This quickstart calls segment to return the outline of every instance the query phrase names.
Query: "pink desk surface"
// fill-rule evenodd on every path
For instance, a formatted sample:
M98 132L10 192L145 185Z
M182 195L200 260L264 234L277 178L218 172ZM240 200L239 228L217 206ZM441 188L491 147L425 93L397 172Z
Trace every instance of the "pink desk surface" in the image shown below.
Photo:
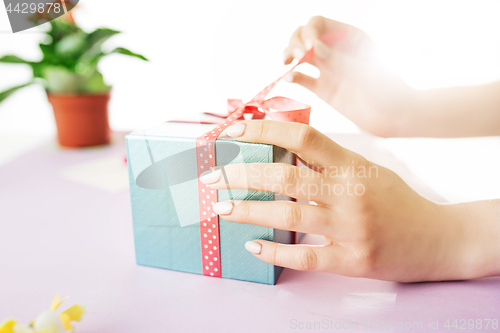
M349 321L369 322L383 332L401 331L405 324L415 327L406 331L429 331L428 323L438 321L438 331L456 331L444 327L446 320L483 320L482 331L500 331L485 327L487 318L500 320L500 278L486 278L472 281L404 284L308 272L285 270L275 286L228 280L139 266L135 264L129 193L113 194L61 178L58 173L61 168L80 164L124 151L123 136L118 135L113 145L101 149L68 150L60 149L50 142L0 167L0 320L12 316L22 321L28 321L47 308L56 293L71 296L70 303L86 303L90 312L76 328L79 333L135 332L232 332L367 331L366 325L346 326ZM338 134L331 136L340 143L394 169L421 192L439 201L438 196L408 172L407 168L389 153L378 148L376 139L364 135ZM304 242L317 243L321 239L308 234ZM306 329L308 323L314 327L318 329Z

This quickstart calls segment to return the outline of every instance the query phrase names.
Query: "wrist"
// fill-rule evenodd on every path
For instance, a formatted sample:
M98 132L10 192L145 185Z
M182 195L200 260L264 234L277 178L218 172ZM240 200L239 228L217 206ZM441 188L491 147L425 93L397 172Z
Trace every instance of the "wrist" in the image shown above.
M455 238L455 245L451 247L456 249L456 257L458 278L463 279L468 279L500 275L500 200L491 200L465 203L450 205L444 205L443 208L447 211L449 227L454 229Z
M390 99L390 104L385 107L385 110L380 111L384 113L383 119L386 125L386 133L381 137L411 137L417 135L419 126L416 122L421 114L422 92L409 86L403 82L398 83L398 89L392 89L395 91L394 95Z

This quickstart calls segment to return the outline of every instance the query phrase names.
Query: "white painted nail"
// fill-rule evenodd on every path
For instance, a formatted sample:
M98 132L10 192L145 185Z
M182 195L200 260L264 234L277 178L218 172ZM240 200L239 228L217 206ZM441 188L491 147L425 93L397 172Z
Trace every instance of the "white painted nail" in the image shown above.
M227 136L234 138L241 136L244 133L245 129L245 124L243 123L239 123L241 124L230 125L232 126L227 127L225 131Z
M325 44L320 41L316 41L314 51L315 55L322 59L326 59L329 56L330 50Z
M220 133L219 138L222 138L227 137L226 130L228 128L225 129Z
M306 50L310 50L313 46L313 42L309 39L306 39L304 43L304 45L306 49Z
M220 179L222 174L222 170L218 169L214 171L207 171L201 174L199 178L201 182L205 184L209 184L216 183Z
M287 73L284 77L285 81L289 82L293 82L294 76L295 75L291 72Z
M303 58L304 54L304 51L298 48L294 48L292 51L292 53L294 57L294 58L299 60Z
M245 244L245 248L250 252L256 254L260 254L262 247L258 242L252 241L247 241Z
M230 214L233 208L233 203L229 201L226 201L222 202L218 202L213 205L213 212L220 215L225 215Z

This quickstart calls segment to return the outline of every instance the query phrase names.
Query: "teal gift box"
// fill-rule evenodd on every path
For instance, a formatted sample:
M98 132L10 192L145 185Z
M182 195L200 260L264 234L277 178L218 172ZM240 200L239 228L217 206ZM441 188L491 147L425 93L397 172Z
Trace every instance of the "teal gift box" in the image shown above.
M195 142L197 137L213 128L214 124L174 123L167 122L157 127L133 132L126 136L126 141L136 258L138 264L197 274L203 274L200 234L200 227L197 172ZM248 240L263 239L291 245L297 240L294 232L275 229L254 225L229 222L219 217L221 277L267 284L275 284L283 268L271 265L257 259L245 249L244 245ZM294 163L295 156L285 149L273 145L239 142L232 140L218 139L215 145L217 166L239 163ZM218 200L292 200L279 194L265 192L241 190L218 190Z

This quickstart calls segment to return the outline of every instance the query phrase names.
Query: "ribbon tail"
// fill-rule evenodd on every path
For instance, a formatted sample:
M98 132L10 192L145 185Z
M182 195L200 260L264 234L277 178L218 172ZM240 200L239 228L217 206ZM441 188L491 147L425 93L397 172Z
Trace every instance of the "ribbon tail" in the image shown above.
M314 55L314 48L310 48L304 55L297 63L280 77L262 90L253 98L250 103L255 103L253 102L259 103L263 102L268 93L275 87L275 85L289 73L293 71L296 67L305 62L309 62L313 59ZM332 44L344 38L347 34L347 30L343 30L323 36L322 40L328 44Z

